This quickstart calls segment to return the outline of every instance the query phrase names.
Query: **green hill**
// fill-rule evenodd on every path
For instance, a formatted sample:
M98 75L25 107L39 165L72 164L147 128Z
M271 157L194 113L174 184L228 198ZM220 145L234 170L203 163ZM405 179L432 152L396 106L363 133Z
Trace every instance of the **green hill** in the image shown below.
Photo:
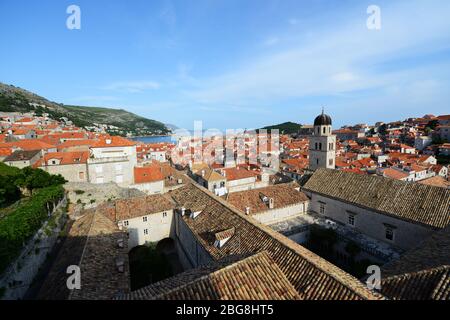
M124 110L119 109L79 106L66 105L53 102L26 90L10 85L0 83L0 111L7 112L34 112L37 116L47 112L52 119L59 120L64 117L71 121L77 126L88 129L100 125L115 126L113 127L108 127L107 132L114 135L125 135L128 133L135 136L156 135L163 135L168 134L172 131L166 125L158 121L145 118Z
M276 129L278 129L280 134L291 134L298 133L299 129L303 126L300 124L299 124L292 122L284 122L286 123L276 124L278 125L267 126L261 129L271 130Z

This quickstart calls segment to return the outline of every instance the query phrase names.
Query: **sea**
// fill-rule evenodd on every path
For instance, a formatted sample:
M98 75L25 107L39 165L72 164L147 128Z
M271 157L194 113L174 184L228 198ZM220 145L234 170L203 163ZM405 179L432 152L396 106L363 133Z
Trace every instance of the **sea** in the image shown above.
M172 136L143 136L139 137L135 137L131 138L131 140L141 142L148 144L161 143L174 143L176 142Z

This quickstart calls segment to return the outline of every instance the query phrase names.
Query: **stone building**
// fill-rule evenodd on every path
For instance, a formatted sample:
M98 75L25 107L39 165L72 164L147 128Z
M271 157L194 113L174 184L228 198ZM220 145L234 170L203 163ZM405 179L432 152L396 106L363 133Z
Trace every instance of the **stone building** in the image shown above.
M41 169L51 174L61 174L67 181L72 182L87 182L89 181L87 165L87 161L89 156L88 150L83 152L63 152L49 153L45 154L43 158L39 160L36 166Z
M314 134L310 137L309 148L309 170L315 170L319 168L326 168L333 169L335 168L336 146L336 136L332 134L332 118L322 112L323 113L315 118L314 123Z
M282 184L251 190L232 193L225 198L229 203L247 215L251 216L262 223L268 224L288 218L307 213L309 199L292 184Z
M6 157L3 161L5 163L10 166L13 166L19 168L23 168L34 165L40 158L42 154L40 150L28 150L30 151L22 150L16 150L10 155Z
M128 186L134 182L133 173L134 168L137 164L137 156L135 143L122 137L114 136L112 137L100 137L90 148L91 155L88 160L88 168L89 178L91 183L101 183L114 182L121 186Z
M310 197L309 211L331 219L345 225L373 238L390 244L405 250L411 249L424 239L433 233L447 226L450 222L450 190L442 188L420 184L407 182L376 176L359 175L354 173L325 169L321 168L315 172L301 190Z

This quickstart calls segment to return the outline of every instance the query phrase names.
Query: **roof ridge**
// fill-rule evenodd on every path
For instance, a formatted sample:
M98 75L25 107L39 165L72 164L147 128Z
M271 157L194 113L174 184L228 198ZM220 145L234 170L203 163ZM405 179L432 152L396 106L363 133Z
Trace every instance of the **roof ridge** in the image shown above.
M314 266L322 271L362 298L369 298L371 294L385 298L377 292L372 291L367 288L356 278L311 251L264 225L260 223L252 217L243 215L240 211L231 206L225 201L208 190L194 184L193 185L198 189L205 193L206 193L221 204L228 208L234 213L248 222L261 231L267 234L276 240L282 245L298 254L308 262L314 265ZM356 287L351 287L345 282L345 278L350 279L355 282ZM335 272L330 272L324 268L325 265Z
M200 282L209 278L213 275L221 274L229 270L242 263L255 260L259 257L264 256L268 257L272 262L273 260L267 250L257 252L253 254L242 259L237 260L223 266L220 266L221 262L216 260L212 265L218 266L218 269L201 276L183 284L175 287L151 297L153 300L157 300L157 299L174 292L187 287L195 283ZM281 272L287 281L290 282L286 277L283 272ZM151 285L144 287L145 288L151 286ZM137 291L143 289L143 288L136 290ZM274 264L279 268L278 265Z

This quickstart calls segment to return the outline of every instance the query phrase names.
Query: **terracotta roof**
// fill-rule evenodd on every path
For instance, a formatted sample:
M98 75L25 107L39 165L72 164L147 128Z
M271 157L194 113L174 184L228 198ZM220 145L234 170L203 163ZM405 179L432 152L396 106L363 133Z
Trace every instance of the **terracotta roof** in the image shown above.
M159 194L143 197L139 197L127 199L121 199L116 201L112 207L114 218L113 216L113 220L118 221L147 215L161 212L173 209L174 205L168 197Z
M80 218L73 222L61 248L38 294L38 299L49 300L62 300L66 299L83 300L109 300L121 294L129 293L129 277L126 233L118 230L117 225L110 220L97 210L89 210ZM82 282L81 289L70 291L67 287L67 267L71 265L77 265L81 268ZM119 260L123 261L123 272L119 271L117 264ZM123 244L123 249L117 245L120 240Z
M381 285L381 292L391 299L398 300L450 300L450 265L440 267L391 277L382 280Z
M225 178L229 181L244 179L257 176L257 173L250 171L245 168L241 167L235 167L231 168L226 168L222 169L226 174Z
M197 171L197 175L202 177L205 180L210 182L215 181L227 180L225 179L228 179L217 172L210 168L206 168L199 171ZM202 176L203 171L204 169L204 176Z
M221 241L232 237L235 233L235 227L234 227L221 231L215 233L215 240Z
M292 184L280 184L267 187L244 191L230 193L227 198L227 201L241 211L245 213L246 211L246 207L250 207L250 214L255 214L269 210L268 199L271 198L274 200L274 209L281 208L301 203L308 201L307 196L302 192L297 191ZM267 201L264 200L266 196Z
M160 167L158 166L148 166L146 167L134 167L134 181L136 184L149 183L164 180L164 176Z
M383 170L383 176L387 177L388 178L400 180L408 177L410 175L400 169L389 168L385 168L387 169Z
M447 180L441 176L434 176L417 182L426 185L428 185L445 188L450 188L450 181Z
M230 264L206 274L202 272L197 273L190 271L175 277L179 279L169 279L136 291L122 298L129 299L151 299L174 300L286 300L299 299L300 297L296 290L286 278L283 273L267 252L265 251ZM173 282L179 284L174 287Z
M195 219L191 219L186 214L182 218L197 240L205 249L212 259L216 261L229 256L250 254L266 250L303 299L378 299L382 297L371 292L358 280L327 261L282 235L231 207L223 200L203 188L194 184L189 184L171 192L172 197L179 207L190 209L190 205L201 203L204 207L202 213ZM235 227L235 235L220 249L214 246L216 232Z
M12 154L13 152L11 148L0 148L0 156L8 156Z
M136 142L127 139L119 136L109 136L111 137L106 136L102 136L98 138L96 142L92 144L91 148L98 148L119 147L123 147L132 146L136 145ZM110 141L110 143L107 142Z
M89 157L89 152L87 151L81 151L79 152L61 152L49 153L45 154L40 164L40 166L51 165L49 162L50 160L55 159L60 161L59 165L86 164Z
M385 277L393 277L392 276L418 272L424 270L432 269L446 265L450 265L450 224L449 226L439 231L434 233L417 246L403 254L400 258L383 265L382 270L382 276Z
M82 140L68 140L63 143L58 144L58 149L62 149L70 147L79 146L90 146L94 144L95 142L95 140L88 139L84 139Z
M303 188L306 191L315 192L331 198L338 199L362 207L368 208L380 213L404 220L417 223L436 228L445 228L450 222L450 191L442 188L384 178L378 176L360 175L341 171L326 169L318 169L311 177Z
M0 143L0 148L5 147L11 147L20 148L20 149L29 151L30 150L46 150L54 148L56 148L55 146L47 143L38 139L22 139L24 140L13 141L15 142Z

